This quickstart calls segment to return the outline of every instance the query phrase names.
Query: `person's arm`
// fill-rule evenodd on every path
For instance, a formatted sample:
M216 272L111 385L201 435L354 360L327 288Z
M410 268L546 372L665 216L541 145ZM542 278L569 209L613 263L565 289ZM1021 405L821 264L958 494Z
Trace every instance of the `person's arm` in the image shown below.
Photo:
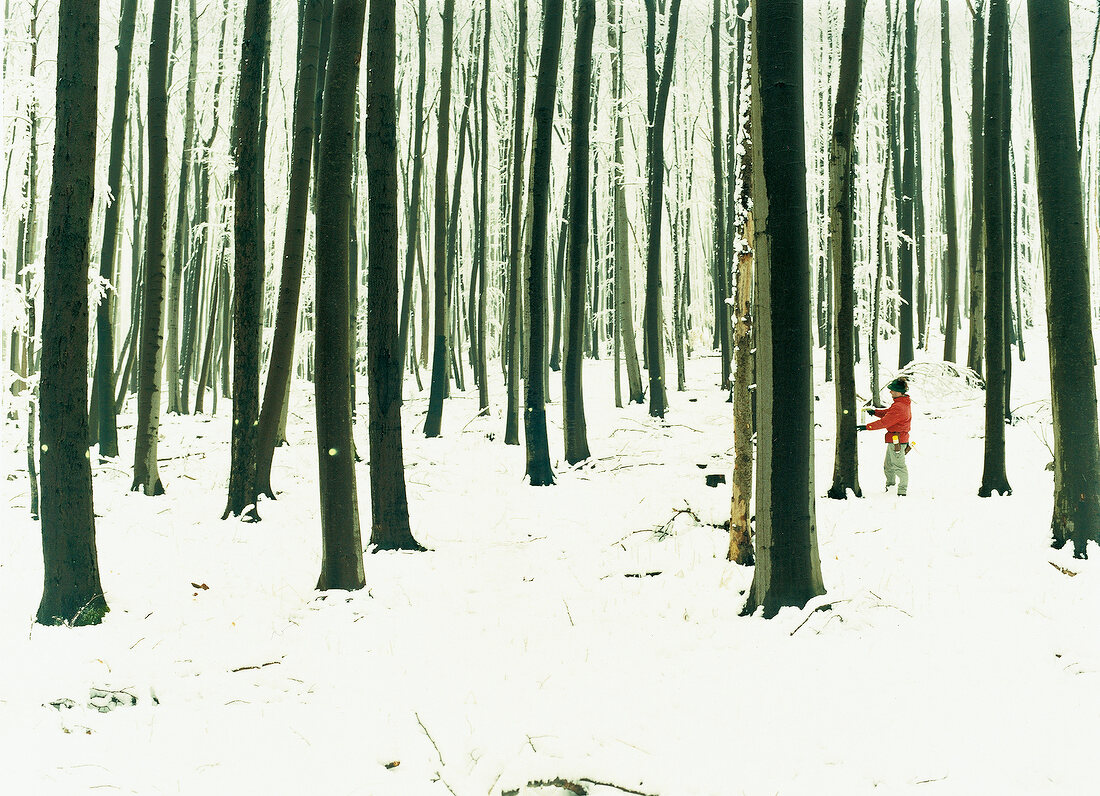
M883 413L877 416L880 418L865 425L867 430L874 430L887 429L894 423L902 419L902 411L899 405L895 403L885 410L879 410Z

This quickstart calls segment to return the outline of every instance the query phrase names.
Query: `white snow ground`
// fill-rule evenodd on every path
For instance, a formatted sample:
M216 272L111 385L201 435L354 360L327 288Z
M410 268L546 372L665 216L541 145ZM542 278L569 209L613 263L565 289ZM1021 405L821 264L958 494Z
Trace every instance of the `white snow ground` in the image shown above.
M167 495L153 499L129 492L133 415L122 416L122 461L94 469L100 566L111 613L100 628L56 629L32 624L42 584L38 526L28 518L22 430L5 426L3 501L0 511L0 791L10 794L386 794L420 796L569 793L526 783L564 777L592 794L1079 794L1096 792L1095 758L1100 732L1100 550L1085 562L1049 548L1050 456L1041 438L1049 420L1044 339L1036 333L1015 373L1013 405L1027 418L1007 430L1011 497L979 500L983 415L980 393L913 387L915 412L910 496L884 494L879 433L861 437L862 500L817 501L820 554L830 611L785 610L772 620L738 617L752 572L725 561L729 487L707 488L699 465L728 472L732 461L731 410L713 384L716 359L691 361L687 394L672 394L668 423L653 422L643 406L613 409L608 362L585 363L586 406L593 464L571 471L557 461L558 486L536 490L523 484L523 449L502 445L501 386L494 385L492 418L476 418L476 391L446 403L443 439L425 440L420 432L427 394L411 397L405 410L407 475L415 534L433 552L366 556L367 590L315 593L320 547L311 395L296 391L289 446L276 451L277 501L260 504L261 524L221 521L228 466L228 401L216 418L165 417L160 450ZM832 481L833 386L818 385L817 493ZM101 713L88 703L90 688L132 693L137 703ZM364 540L370 534L366 464L358 477ZM549 407L552 453L561 456L560 403Z

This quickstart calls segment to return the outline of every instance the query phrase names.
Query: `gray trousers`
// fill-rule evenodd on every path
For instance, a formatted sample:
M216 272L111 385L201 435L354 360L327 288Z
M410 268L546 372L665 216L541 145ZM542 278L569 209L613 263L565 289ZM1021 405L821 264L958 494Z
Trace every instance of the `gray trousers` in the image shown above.
M897 483L897 494L906 495L908 482L908 472L906 462L906 444L900 444L900 450L895 451L895 445L889 442L886 446L886 453L884 463L884 470L887 486L891 486Z

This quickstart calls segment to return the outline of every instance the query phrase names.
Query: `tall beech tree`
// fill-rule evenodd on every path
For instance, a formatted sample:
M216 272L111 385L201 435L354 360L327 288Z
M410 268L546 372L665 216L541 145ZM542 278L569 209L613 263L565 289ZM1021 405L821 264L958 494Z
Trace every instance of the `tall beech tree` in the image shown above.
M443 402L448 383L449 351L448 331L449 325L449 284L447 266L447 188L450 129L451 77L454 47L454 0L444 0L443 15L443 46L437 132L437 155L434 200L434 241L433 246L434 262L433 353L429 405L424 425L425 437L438 437L441 432Z
M626 368L629 399L631 403L643 403L645 398L637 350L637 344L633 316L633 305L631 284L629 220L627 212L623 147L625 139L622 101L624 90L623 47L623 8L619 0L608 0L608 43L610 51L613 100L611 112L613 120L614 136L612 176L612 199L613 213L612 234L614 253L614 268L616 336Z
M722 12L723 0L714 0L711 30L712 165L714 189L714 205L713 258L715 323L720 352L720 385L723 390L731 389L730 374L731 364L729 308L725 300L730 292L727 280L729 271L727 254L725 192L723 168L724 154L722 128L722 113L723 97L720 78L721 43L723 26ZM737 126L739 120L730 118L730 128Z
M569 248L564 277L565 299L565 342L562 378L565 451L566 461L573 465L590 457L584 410L582 373L585 308L585 279L588 266L590 171L590 139L589 132L591 117L592 50L595 21L595 0L579 0L573 73L570 166L570 221ZM532 297L532 355L536 355L534 313L541 311ZM529 278L534 286L535 274L533 268ZM591 311L596 312L597 301Z
M264 262L263 217L264 211L261 187L264 175L261 144L264 93L263 88L270 19L270 0L248 0L245 10L237 107L234 122L234 144L235 156L233 338L233 420L231 436L231 458L227 505L223 517L246 515L253 520L259 519L256 504L259 491L257 481L257 439L259 405L260 320L263 296Z
M970 123L971 151L971 204L969 242L969 272L970 288L968 314L969 327L967 363L970 369L981 374L984 343L984 224L985 148L984 129L985 75L984 71L986 0L978 0L973 16L972 59L971 67L972 85Z
M270 475L279 422L289 395L303 267L315 117L314 106L319 56L319 43L323 6L322 0L300 0L301 21L299 41L287 212L279 293L266 382L257 435L257 490L269 497L275 497Z
M355 152L354 115L367 0L336 0L333 6L331 34L324 87L317 171L315 313L315 392L322 542L322 568L316 588L354 590L365 586L352 432L348 227L350 217L352 160Z
M898 312L899 357L898 368L904 368L914 358L914 302L913 279L916 234L915 225L915 212L916 194L922 188L916 182L916 151L919 144L915 136L917 104L915 0L905 0L904 43L903 47L902 80L904 87L901 118L901 174L900 193L896 198L900 240L898 251L898 290L900 301Z
M488 94L490 71L490 57L492 5L491 0L485 0L480 96L480 160L478 170L480 212L477 217L477 295L476 328L471 330L476 349L476 368L478 376L479 411L487 415L489 408L487 346L488 248L489 244L488 231L489 199L488 179L489 125L489 107Z
M399 345L398 310L398 227L397 124L395 86L396 58L396 0L371 0L367 41L367 99L365 123L369 221L367 315L369 437L372 520L371 544L377 549L423 550L411 533L403 461L401 410L403 355Z
M950 18L948 0L940 0L941 32L941 99L944 129L943 170L943 211L945 228L944 273L945 290L944 295L944 360L954 362L956 358L959 304L958 292L959 268L958 240L956 208L953 130L953 111L951 95L950 36Z
M40 393L41 526L45 584L35 620L42 624L97 625L109 609L102 590L96 550L91 468L88 456L88 310L87 279L95 168L99 31L99 0L61 0L59 8L54 152L43 275L42 351Z
M1004 188L1003 171L1007 166L1003 157L1006 151L1002 144L1005 132L1003 92L1007 90L1007 61L1004 56L1008 45L1008 23L1007 0L990 0L988 11L989 34L986 47L984 140L986 145L984 171L985 202L984 208L985 352L986 399L984 464L979 496L988 498L994 492L1004 495L1011 494L1005 463L1005 271L1008 260L1005 243L1002 192Z
M1055 481L1052 523L1053 547L1058 549L1071 542L1075 558L1087 558L1087 541L1100 542L1100 442L1098 438L1097 399L1089 299L1089 263L1085 240L1085 218L1080 166L1074 122L1074 101L1070 18L1067 0L1028 0L1036 174L1048 321L1048 340L1054 432Z
M163 357L162 333L165 278L165 245L167 217L167 114L168 108L167 71L171 30L172 0L154 0L151 19L147 93L148 177L141 319L140 351L138 372L137 413L133 491L143 490L147 496L164 494L157 463Z
M524 121L526 97L527 27L527 0L517 0L516 62L514 79L515 91L513 114L513 134L511 148L511 190L509 200L509 238L507 284L502 334L506 384L505 444L519 444L519 311L522 246L522 214L524 147Z
M411 146L412 165L408 200L406 210L406 246L400 316L399 341L403 362L408 352L409 331L412 309L413 275L417 252L419 248L420 211L423 176L424 98L427 66L426 57L427 19L426 0L419 0L417 16L417 62L418 68L413 113L413 134Z
M646 0L647 24L646 44L648 125L647 130L648 226L645 301L645 329L649 374L649 415L663 418L667 409L667 396L664 375L664 341L661 262L664 177L664 130L673 71L680 4L680 0L671 0L668 12L667 32L663 53L663 64L659 76L656 67L656 0Z
M171 252L171 266L169 272L166 321L167 329L166 352L166 367L168 383L168 413L186 414L189 408L181 404L180 380L190 378L190 374L179 372L179 346L181 294L183 282L182 278L191 236L188 220L188 189L192 174L191 166L195 141L195 95L198 53L198 18L195 0L188 0L189 62L184 105L184 124L177 198L174 240Z
M803 3L799 0L752 0L751 116L752 120L752 185L757 285L758 478L756 496L756 564L744 611L747 615L762 607L765 618L773 617L783 606L804 607L809 600L824 593L817 545L813 475L813 378L810 310L812 306L809 251L803 87Z
M102 245L100 251L100 277L115 284L115 259L120 219L122 163L125 146L131 74L131 59L136 23L136 0L123 0L120 8L118 44L107 182L108 196L105 210ZM98 400L93 409L98 416L97 430L100 456L114 458L119 456L114 398L114 331L111 319L111 306L114 299L105 296L98 306L96 316L97 351L95 377L100 386L96 392Z
M833 482L828 492L830 498L845 499L849 490L857 497L862 497L858 476L857 408L855 377L855 241L854 218L855 182L853 158L866 0L846 0L841 45L840 70L835 99L828 161L829 245L834 277L835 336L834 350L835 362L836 434Z
M533 112L531 181L530 186L531 215L527 267L526 305L530 314L530 331L527 349L528 364L524 386L524 423L526 447L526 470L531 486L545 486L555 483L549 457L545 405L545 330L548 220L550 197L550 173L557 77L560 59L563 10L563 0L546 0L543 7L543 31ZM583 324L574 317L573 322L578 324L583 332ZM514 353L512 367L518 365ZM591 31L587 35L591 47Z

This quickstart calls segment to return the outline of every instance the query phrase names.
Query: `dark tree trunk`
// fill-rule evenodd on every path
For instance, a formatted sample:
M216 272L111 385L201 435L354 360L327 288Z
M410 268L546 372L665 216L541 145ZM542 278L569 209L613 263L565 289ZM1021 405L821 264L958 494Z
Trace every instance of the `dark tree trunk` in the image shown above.
M727 257L725 191L723 171L724 151L724 139L722 133L722 98L720 71L722 24L722 0L714 0L711 34L712 154L715 199L713 256L715 328L720 351L720 385L723 390L731 389L730 374L731 364L729 306L725 300L730 292L727 280L729 270ZM729 122L731 129L737 126L739 120L731 118Z
M803 4L798 0L753 1L752 8L752 179L757 285L757 369L759 424L756 517L757 556L754 576L743 613L750 614L760 607L768 619L785 606L804 607L808 601L824 592L817 546L813 478L813 402L811 320L809 310L812 305L808 233L803 94Z
M583 340L585 312L585 280L588 263L590 182L589 135L591 112L592 47L595 22L595 0L580 0L578 8L575 60L573 66L570 167L570 225L569 248L564 279L565 287L565 337L562 396L563 403L565 454L566 461L572 466L590 457L586 428L583 395ZM529 279L533 288L538 287L533 267ZM532 298L532 313L539 309ZM596 312L599 303L593 303L592 312ZM537 331L532 317L532 332ZM532 355L536 353L532 339Z
M492 5L491 0L486 0L484 15L480 99L481 114L479 179L480 187L480 211L477 221L478 254L477 259L478 283L476 319L476 330L472 330L472 336L476 343L476 368L478 375L479 411L487 415L489 408L487 357L487 316L488 240L487 220L489 209L488 168L488 138L489 116L488 91L489 81Z
M667 409L667 396L664 375L664 355L661 256L661 235L663 212L664 168L664 127L674 62L680 0L672 0L668 16L668 29L664 50L663 66L658 83L655 46L656 20L655 0L646 0L648 25L646 46L649 125L647 132L648 205L648 229L645 316L650 392L649 412L651 416L663 418Z
M614 276L617 296L616 315L621 352L626 365L629 400L633 403L642 403L645 398L638 358L633 316L632 285L629 260L630 246L625 185L625 169L623 159L624 123L621 105L624 81L623 56L623 7L617 0L609 0L608 34L611 53L613 92L612 114L615 133L612 202L613 206Z
M1048 316L1048 340L1054 425L1055 487L1051 530L1056 550L1071 542L1076 558L1086 558L1088 540L1100 543L1100 443L1098 439L1097 402L1089 298L1089 266L1085 240L1085 215L1081 189L1081 174L1074 128L1074 101L1070 20L1067 0L1028 0L1031 47L1031 73L1038 201Z
M1005 167L1002 143L1005 130L1003 115L1003 93L1006 89L1006 62L1004 56L1008 41L1008 15L1005 0L989 0L989 33L986 56L985 81L985 131L986 153L984 174L985 184L984 221L985 237L985 334L986 402L984 464L979 496L988 498L995 491L1002 495L1012 494L1006 472L1004 406L1005 355L1004 278L1006 255L1003 230L1002 171Z
M107 186L109 192L104 221L104 231L100 255L100 276L115 285L115 263L121 202L121 181L130 88L131 68L130 64L135 29L136 11L136 0L123 0L120 11L116 70ZM114 333L110 309L115 300L105 297L98 307L96 317L97 351L95 380L100 384L97 404L99 456L114 458L119 456L114 400L113 377Z
M426 44L427 22L426 0L419 0L417 20L418 34L418 73L414 107L414 119L412 149L411 195L406 207L406 248L402 289L399 342L403 362L408 350L409 332L412 304L413 275L416 253L418 247L423 164L424 100L426 73ZM402 366L402 379L404 374Z
M42 353L40 391L41 524L45 582L35 621L49 625L97 625L109 610L103 594L96 551L91 468L87 454L88 420L87 408L88 326L87 277L95 168L99 29L99 4L97 0L61 0L59 16L54 156L43 277Z
M969 276L970 282L969 313L968 367L977 372L982 373L984 298L984 172L985 168L984 101L985 0L979 0L974 15L972 55L971 144L972 180L971 217L969 239Z
M554 481L549 455L545 405L545 331L548 217L550 198L550 172L557 76L560 59L563 9L563 0L546 0L543 10L543 33L533 110L532 165L530 192L532 206L526 298L530 314L530 329L527 368L524 389L525 409L526 473L532 486L552 485ZM571 364L568 338L563 374L564 380ZM574 192L572 199L574 208L584 200ZM587 236L571 233L571 242ZM567 318L567 335L574 335ZM587 39L591 47L591 26ZM513 355L513 368L519 363ZM583 282L580 300L583 305ZM581 345L577 334L576 346ZM582 259L580 269L586 267ZM583 0L590 5L594 0Z
M858 475L857 406L855 375L855 283L854 218L855 176L852 157L855 146L856 113L862 57L863 30L866 0L846 0L841 46L840 71L836 93L829 153L829 249L834 266L835 320L835 358L836 436L833 481L827 496L836 499L846 499L849 489L857 497L862 497Z
M137 414L133 491L143 490L146 495L159 495L164 493L157 465L158 439L161 407L161 375L163 360L162 331L165 280L165 263L167 164L167 69L173 0L155 0L151 19L147 129L149 141L146 237L141 318L141 343L139 360Z
M365 0L335 0L332 18L332 32L324 90L317 176L315 336L315 395L322 540L322 569L316 588L355 590L365 585L354 460L351 396L349 271L347 236L350 213L352 160L355 152L354 113L365 16Z
M248 0L245 12L240 68L239 97L234 124L235 163L237 172L234 209L233 376L233 417L228 498L223 518L245 514L252 520L257 520L257 431L259 408L260 315L262 310L264 267L263 215L264 211L262 190L263 170L261 137L263 108L263 86L270 17L270 0Z
M429 438L440 436L441 430L443 402L448 381L449 348L448 341L449 311L449 288L446 264L446 245L448 221L446 188L447 184L450 126L451 78L454 45L453 37L454 0L444 0L443 15L443 48L437 134L437 157L435 182L434 231L434 345L429 405L424 426L424 435Z
M950 37L948 0L941 0L941 99L943 111L944 135L943 167L944 213L946 244L944 255L945 281L946 287L944 300L945 312L945 323L944 360L954 362L956 358L959 301L958 294L958 245L953 136L953 112L951 96Z
M401 430L401 391L403 359L398 332L398 278L397 127L395 91L396 51L395 0L371 0L367 46L366 159L369 204L367 342L369 366L367 376L368 395L372 529L370 543L378 550L423 550L411 534L405 482Z
M900 301L898 316L899 350L898 369L904 368L914 358L914 303L913 276L915 249L915 197L920 188L915 182L916 150L920 143L915 139L917 106L916 82L916 35L915 0L904 0L906 4L902 74L904 83L901 125L902 140L901 181L901 193L897 198L899 232L900 236L898 263L898 290Z
M293 365L295 335L301 286L306 230L312 149L314 138L314 102L319 54L322 0L303 0L301 34L299 46L293 126L293 135L286 224L278 302L262 408L259 417L257 448L257 491L274 498L271 482L271 466L280 417L287 400Z
M195 140L195 89L198 49L197 14L195 0L189 0L189 23L190 55L184 107L184 126L178 187L175 226L168 285L167 306L166 376L168 383L168 413L187 413L187 407L180 405L180 381L190 376L179 372L179 356L180 308L183 270L187 258L191 235L188 226L188 183L191 176L191 164Z
M503 352L506 371L506 415L505 444L519 445L519 373L520 369L518 340L520 323L519 303L522 244L521 208L523 195L524 127L527 48L527 0L517 0L517 30L514 119L512 146L512 187L509 202L509 251L506 305L502 334L504 341Z

